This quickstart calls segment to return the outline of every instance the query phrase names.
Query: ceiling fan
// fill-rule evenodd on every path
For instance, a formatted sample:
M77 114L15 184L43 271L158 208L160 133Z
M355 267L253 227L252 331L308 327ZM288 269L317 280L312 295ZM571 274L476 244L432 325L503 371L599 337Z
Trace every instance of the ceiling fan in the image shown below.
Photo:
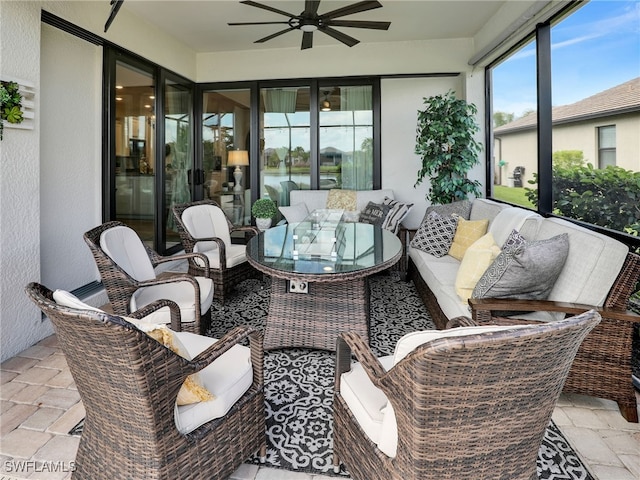
M255 41L254 43L263 43L288 32L300 29L303 33L301 49L307 49L313 47L313 32L318 30L351 47L357 44L358 40L332 27L344 27L387 30L391 22L346 20L337 20L338 18L382 7L381 3L376 0L365 0L322 14L318 14L320 0L305 0L305 10L298 15L292 14L279 9L250 0L244 0L240 3L280 14L290 18L286 21L252 22L241 22L227 23L231 26L248 25L259 25L280 24L289 25L285 29Z

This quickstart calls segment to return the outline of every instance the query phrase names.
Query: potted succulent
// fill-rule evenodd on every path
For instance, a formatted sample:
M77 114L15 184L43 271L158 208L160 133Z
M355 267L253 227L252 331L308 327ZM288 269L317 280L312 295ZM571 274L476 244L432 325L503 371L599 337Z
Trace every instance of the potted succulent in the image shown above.
M23 121L22 100L22 95L19 91L19 86L16 82L4 81L0 81L0 141L3 137L3 129L5 121L9 123L18 124Z
M262 231L266 230L271 226L272 218L276 215L277 211L276 204L271 200L266 198L262 198L255 201L252 207L251 211L256 220L257 227Z
M473 137L479 130L475 117L477 110L476 106L456 97L450 90L446 95L440 95L424 98L425 109L418 112L418 120L415 153L421 157L422 161L415 186L419 184L427 177L430 181L430 188L425 198L435 204L444 204L466 199L469 194L481 196L480 183L469 179L466 174L475 165L479 163L480 144Z

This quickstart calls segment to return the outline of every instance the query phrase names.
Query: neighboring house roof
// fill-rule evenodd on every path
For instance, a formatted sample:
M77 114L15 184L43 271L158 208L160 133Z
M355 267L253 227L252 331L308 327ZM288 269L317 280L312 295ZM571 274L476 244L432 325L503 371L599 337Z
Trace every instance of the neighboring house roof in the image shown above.
M640 111L640 76L629 81L569 105L553 107L552 116L554 125L579 121L618 114ZM537 127L537 113L530 114L494 129L494 134L509 133L520 130L527 130Z

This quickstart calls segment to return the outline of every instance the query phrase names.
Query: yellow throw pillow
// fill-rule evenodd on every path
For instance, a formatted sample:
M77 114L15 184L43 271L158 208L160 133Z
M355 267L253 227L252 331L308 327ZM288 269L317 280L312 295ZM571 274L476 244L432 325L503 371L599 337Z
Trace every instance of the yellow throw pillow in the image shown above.
M188 360L191 360L189 353L175 333L165 325L159 324L155 324L141 320L126 318L126 320L133 324L139 329L180 356ZM186 405L214 399L216 397L204 387L197 372L187 377L178 394L177 401L177 406Z
M496 243L491 233L487 233L467 248L458 270L455 285L456 291L460 298L465 302L470 298L476 285L479 280L501 251L500 247Z
M348 211L357 211L357 206L356 191L352 190L330 189L327 197L326 208L329 209L338 209Z
M461 262L468 247L484 235L487 231L489 219L473 221L465 220L463 218L459 218L455 235L448 254Z

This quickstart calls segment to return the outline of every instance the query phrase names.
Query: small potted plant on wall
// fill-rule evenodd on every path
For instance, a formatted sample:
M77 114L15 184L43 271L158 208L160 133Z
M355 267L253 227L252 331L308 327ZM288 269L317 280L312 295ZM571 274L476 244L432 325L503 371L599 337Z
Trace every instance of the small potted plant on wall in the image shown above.
M275 203L271 200L266 198L262 198L255 201L252 207L251 211L256 220L256 225L262 232L271 226L272 218L276 215L277 211Z
M467 178L468 171L479 162L480 145L473 136L480 130L474 118L478 110L475 106L455 97L454 92L450 91L445 95L440 95L424 98L425 109L418 112L418 120L415 153L421 157L422 163L415 186L419 185L427 177L431 182L426 198L433 204L444 204L466 199L469 194L480 196L480 183Z
M3 140L3 130L5 121L9 123L18 124L23 121L22 100L22 95L19 91L19 86L16 82L4 81L0 81L0 140Z

